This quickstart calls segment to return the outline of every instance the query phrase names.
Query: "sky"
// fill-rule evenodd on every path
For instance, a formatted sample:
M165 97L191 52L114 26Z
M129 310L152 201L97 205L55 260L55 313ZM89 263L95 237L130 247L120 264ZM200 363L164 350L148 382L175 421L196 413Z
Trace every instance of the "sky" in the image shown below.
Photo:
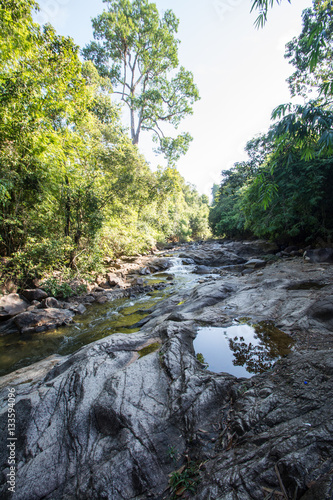
M178 161L177 168L186 181L196 186L200 194L210 195L213 184L221 182L221 171L231 168L235 162L242 161L247 158L244 148L247 142L257 134L266 132L270 124L271 111L278 105L290 101L288 86L285 80L293 72L293 68L284 58L285 44L301 32L301 12L312 5L311 0L291 0L291 4L286 0L269 11L267 25L258 31L253 24L258 13L250 14L251 0L154 0L161 15L166 9L172 9L180 21L178 35L180 40L179 53L180 64L193 73L201 98L194 106L192 116L186 118L179 127L178 132L188 131L193 137L189 152ZM52 24L59 34L71 37L82 48L93 39L91 19L101 13L107 5L100 0L39 0L40 10L35 19L41 24L48 22ZM148 133L143 133L140 138L139 147L154 171L158 165L164 165L162 157L153 153L153 145Z

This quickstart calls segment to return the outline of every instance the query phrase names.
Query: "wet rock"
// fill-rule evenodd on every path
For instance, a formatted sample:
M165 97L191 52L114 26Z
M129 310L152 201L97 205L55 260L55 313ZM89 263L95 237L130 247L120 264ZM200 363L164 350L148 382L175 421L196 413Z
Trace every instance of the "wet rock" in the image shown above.
M48 297L48 295L44 290L40 289L36 288L38 289L27 289L22 291L20 294L30 302L36 301L40 301L39 302Z
M206 266L200 265L201 266L196 266L195 270L194 268L194 273L197 274L201 275L210 274L212 272L210 268Z
M172 263L170 259L166 258L156 258L151 261L150 260L150 265L157 268L157 270L164 270L169 269L172 265Z
M243 264L245 268L251 268L255 269L263 267L266 265L266 261L259 259L252 259Z
M185 453L191 435L193 439L198 424L212 427L217 417L220 405L226 401L233 377L219 376L213 383L204 371L197 371L198 363L190 353L186 354L184 348L188 343L188 333L179 326L172 323L159 331L162 335L169 338L169 347L161 353L153 352L138 359L138 351L153 337L143 333L132 335L118 334L88 346L56 365L43 379L17 387L16 407L19 417L16 453L17 460L15 500L51 498L55 500L67 498L84 498L101 499L106 491L106 498L128 499L137 498L161 498L168 484L168 475L175 467L168 451L172 444L180 455ZM0 446L1 481L0 494L5 499L8 454L5 441ZM7 423L7 409L0 409L0 429ZM185 367L185 377L178 376ZM181 353L183 368L179 364ZM10 383L15 386L15 376Z
M151 272L149 268L149 267L146 266L144 267L139 270L139 274L142 275L147 275L151 274Z
M85 311L86 313L86 307L81 303L82 304L74 303L65 303L65 301L62 305L63 308L71 311L76 314L84 314Z
M183 258L182 260L182 264L185 265L194 265L195 263L193 259L189 258Z
M0 320L6 320L25 311L31 304L19 295L20 294L13 293L12 294L6 295L0 298Z
M14 317L13 317L8 320L0 322L0 337L15 333L18 333L18 330L14 322Z
M37 309L34 311L24 312L14 317L14 322L20 333L29 333L40 332L66 324L72 321L74 314L72 311L53 308L49 308L45 309Z
M305 251L303 256L305 261L316 263L333 263L333 248L320 248L318 249L313 249L307 250Z
M99 304L104 304L108 302L108 297L104 295L101 295L96 298L96 302Z

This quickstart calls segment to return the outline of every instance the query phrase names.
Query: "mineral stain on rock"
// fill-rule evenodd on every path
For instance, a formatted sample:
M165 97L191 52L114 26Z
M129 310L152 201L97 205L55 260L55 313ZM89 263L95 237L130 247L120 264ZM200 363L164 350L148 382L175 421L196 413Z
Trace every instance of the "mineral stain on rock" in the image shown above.
M238 377L249 377L256 373L261 373L270 369L279 358L288 354L292 350L293 341L291 337L277 328L270 321L263 321L253 325L249 324L234 325L229 327L208 327L200 328L197 336L194 342L195 351L203 356L207 368L211 371L216 372L226 372Z

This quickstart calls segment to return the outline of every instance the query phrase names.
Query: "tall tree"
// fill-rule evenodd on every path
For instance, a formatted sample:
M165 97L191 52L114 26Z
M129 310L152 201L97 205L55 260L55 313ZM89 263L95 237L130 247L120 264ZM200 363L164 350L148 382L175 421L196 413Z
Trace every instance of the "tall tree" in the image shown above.
M158 143L158 151L164 153L172 164L186 151L192 138L186 132L175 138L166 137L162 129L162 123L168 123L177 128L183 118L193 113L192 106L199 98L198 90L193 80L193 75L182 66L179 67L178 54L179 41L176 37L179 22L172 11L168 9L160 19L156 5L148 0L104 0L109 8L93 20L94 38L99 42L91 42L83 51L84 57L93 61L102 76L109 77L114 87L114 91L129 108L132 144L138 144L141 130L152 132L154 140Z
M298 37L294 37L286 46L286 52L285 56L295 68L295 72L288 78L289 85L292 96L300 95L308 99L311 92L314 97L333 95L333 71L332 67L333 59L333 6L331 2L321 0L314 3L312 8L304 10L302 16L303 24L302 31Z

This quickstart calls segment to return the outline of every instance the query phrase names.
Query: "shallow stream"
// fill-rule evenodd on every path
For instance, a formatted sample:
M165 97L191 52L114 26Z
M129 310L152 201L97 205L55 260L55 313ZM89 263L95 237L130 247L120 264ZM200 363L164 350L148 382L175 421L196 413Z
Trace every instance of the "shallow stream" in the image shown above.
M88 307L83 315L76 315L71 325L40 333L24 334L11 334L0 338L0 376L29 365L53 354L68 355L76 351L81 347L115 333L133 333L140 330L139 322L152 312L159 302L176 292L193 288L196 284L205 278L193 273L195 265L183 265L180 258L172 257L172 266L165 272L145 276L145 284L166 283L166 288L136 297L120 299L101 305L96 303ZM292 347L292 341L290 337L267 322L255 325L247 324L234 325L228 328L218 328L210 327L200 328L194 344L198 359L203 362L203 366L214 372L227 372L239 377L249 377L253 374L269 369L278 358L288 353ZM167 280L172 276L172 281Z
M133 298L120 299L101 305L96 303L88 307L86 312L82 315L76 315L73 324L44 332L28 334L11 334L0 338L0 376L29 365L53 354L67 355L73 353L83 346L115 333L132 333L138 331L139 327L133 326L148 315L151 309L155 307L160 301L168 297L177 290L193 286L201 277L192 273L195 266L184 266L181 259L177 257L172 257L172 266L167 272L144 276L147 284L163 282L169 284L166 288ZM166 280L171 274L174 278L171 283Z

